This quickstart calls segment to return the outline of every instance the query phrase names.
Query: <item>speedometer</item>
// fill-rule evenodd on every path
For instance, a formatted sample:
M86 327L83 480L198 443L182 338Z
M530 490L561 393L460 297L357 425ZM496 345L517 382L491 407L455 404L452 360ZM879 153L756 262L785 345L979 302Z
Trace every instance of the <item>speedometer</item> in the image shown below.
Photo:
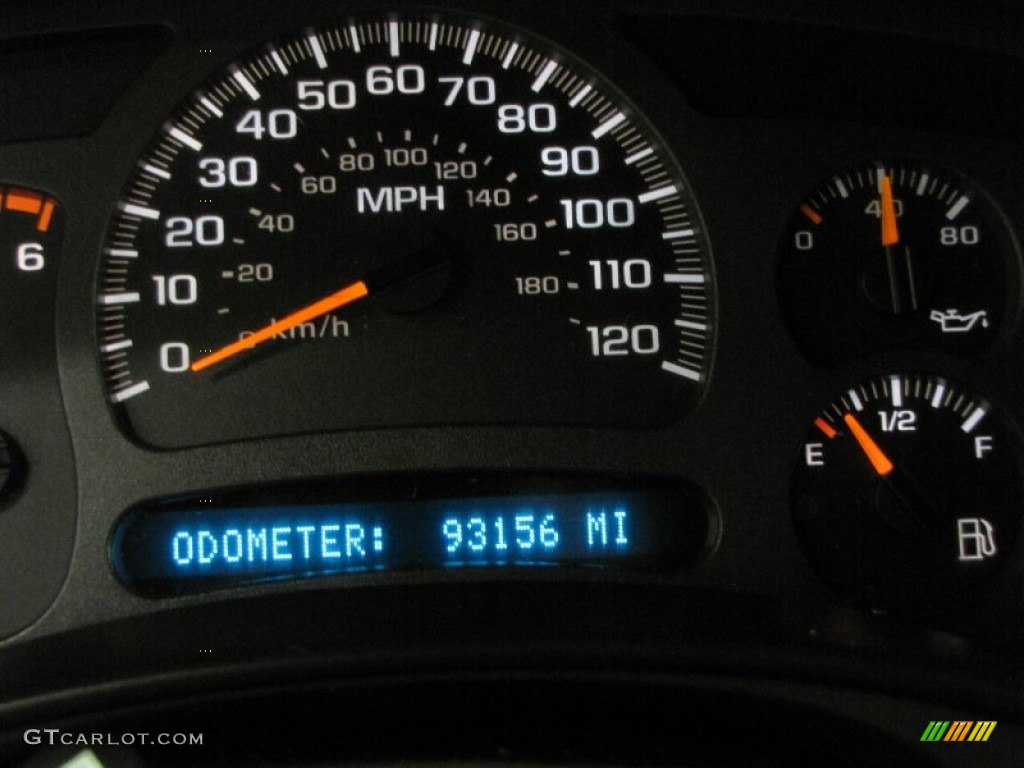
M127 183L109 226L97 287L98 338L107 391L127 431L145 444L166 448L270 435L344 429L425 425L658 426L680 419L700 396L708 371L712 333L712 275L707 242L688 182L653 128L620 92L570 55L517 31L470 19L391 15L315 29L266 44L230 64L193 92L161 127Z

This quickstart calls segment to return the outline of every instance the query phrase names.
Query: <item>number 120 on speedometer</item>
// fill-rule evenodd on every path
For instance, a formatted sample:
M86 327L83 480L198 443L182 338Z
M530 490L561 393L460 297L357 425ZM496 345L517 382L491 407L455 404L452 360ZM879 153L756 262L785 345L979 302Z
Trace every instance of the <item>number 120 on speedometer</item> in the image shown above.
M111 217L101 262L96 300L100 352L109 399L127 431L146 445L167 448L271 435L345 429L427 425L658 426L678 419L699 399L711 355L712 284L707 242L689 185L652 127L607 80L562 51L512 30L461 18L384 16L314 29L258 46L202 83L171 113L140 159Z

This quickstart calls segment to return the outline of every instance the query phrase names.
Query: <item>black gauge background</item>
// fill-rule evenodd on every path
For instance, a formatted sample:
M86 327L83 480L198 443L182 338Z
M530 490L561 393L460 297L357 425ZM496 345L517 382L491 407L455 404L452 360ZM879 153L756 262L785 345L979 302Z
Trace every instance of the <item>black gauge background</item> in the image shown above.
M948 354L976 355L985 351L1002 332L1014 283L1012 277L1020 258L1016 242L999 207L975 183L954 172L911 158L866 161L854 167L839 169L811 190L797 208L813 199L824 220L815 226L799 209L793 213L779 244L778 293L782 313L792 338L812 362L829 366L892 350L937 350ZM894 169L893 194L905 207L899 222L900 242L892 247L897 261L903 258L901 248L910 248L919 309L895 313L885 305L890 302L887 266L880 240L880 219L863 214L865 204L878 196L869 196L863 186L850 190L848 198L831 197L822 205L818 194L840 177L850 187L849 178L860 179L875 168ZM929 316L931 310L959 309L964 315L980 308L988 312L989 327L960 334L945 334ZM976 224L983 240L976 246L941 247L937 240L939 226L960 226ZM938 199L956 191L970 199L967 209L951 222L942 215L951 203ZM917 195L909 173L928 173L936 192ZM793 243L798 231L808 231L816 238L813 249L801 252ZM908 174L907 183L901 183L901 172Z
M242 94L225 106L226 118L209 120L196 135L205 144L199 156L254 155L260 162L260 181L254 189L204 190L193 180L160 182L150 204L163 212L160 226L143 221L123 289L142 292L143 302L117 309L134 344L125 354L132 381L149 381L151 390L115 406L130 436L159 449L239 439L333 429L466 424L646 427L677 422L698 400L704 385L659 369L662 359L676 362L683 334L671 322L682 314L679 290L660 279L663 272L674 271L672 246L660 237L667 224L656 203L641 204L634 198L648 187L638 170L621 165L627 151L612 136L590 139L598 120L586 109L568 107L569 97L551 84L538 95L528 89L534 75L479 52L472 67L463 66L459 48L404 42L400 58L392 59L385 43L364 44L362 53L327 53L331 68L321 72L310 58L257 83L263 97L255 104ZM373 297L332 313L350 324L349 338L273 342L203 374L165 374L157 366L157 349L163 341L186 341L197 359L202 346L213 349L309 303L380 266L423 247L438 247L448 253L450 277L435 301L409 308L389 295ZM289 141L252 141L235 135L234 124L243 110L294 106L294 82L309 78L352 77L365 66L421 63L427 71L427 95L371 97L360 87L359 104L351 111L298 112L299 138ZM516 30L485 24L482 31L516 41L576 72L627 113L662 158L695 230L706 280L704 380L709 376L715 326L711 265L698 206L657 134L610 82L597 79L570 57ZM447 187L446 211L356 214L356 190L403 184ZM545 228L545 219L561 219L561 198L633 199L637 224L627 229ZM653 324L660 329L660 350L655 354L592 358L586 326ZM225 217L227 243L217 249L163 249L154 242L169 215L201 216L215 213ZM648 291L588 291L589 260L649 258L654 283ZM498 104L546 102L556 104L560 123L555 133L501 135L493 126ZM545 177L540 171L539 148L590 143L601 148L602 172L596 176ZM435 77L493 75L499 91L496 106L474 108L463 99L446 108ZM149 274L198 274L200 299L196 307L154 307ZM220 269L266 260L275 265L275 281L264 285L218 280ZM562 275L560 296L515 296L512 275ZM432 162L421 169L383 168L383 147L428 147ZM433 160L476 159L481 173L476 180L442 182L433 177ZM270 236L256 228L250 208L295 214L295 236ZM510 188L514 201L510 207L465 209L464 188ZM541 234L535 243L494 243L493 223L535 221ZM310 176L335 175L339 181L337 195L302 196L292 163L299 162ZM338 173L335 156L343 152L373 152L379 167L372 173ZM196 154L183 148L171 168L176 178L195 171ZM464 16L441 16L442 22L475 28ZM263 45L238 58L243 63L266 51ZM219 318L213 310L220 305L240 310ZM297 32L273 41L279 47L302 36ZM223 74L195 90L207 94ZM277 195L266 187L273 180L285 189ZM96 313L102 343L105 313ZM353 23L374 23L375 17L358 16ZM573 279L582 285L577 292L564 287ZM354 151L345 144L349 135L359 142ZM232 246L232 237L244 237L246 246ZM530 193L540 194L537 204L524 201ZM100 286L110 285L102 266ZM335 159L321 158L321 146Z
M1019 317L1019 267L1009 271L1011 306L1004 335L987 352L969 361L926 352L884 353L824 370L810 366L781 325L775 288L776 250L794 204L837 168L856 166L866 158L916 156L966 175L1000 202L1016 231L1024 227L1018 180L1024 177L1024 155L1012 145L979 134L966 141L940 130L888 125L866 111L863 121L825 123L794 118L727 120L699 114L649 60L615 30L623 9L616 6L480 3L471 12L539 31L615 82L659 132L684 169L700 207L714 251L717 336L711 376L701 403L684 421L657 430L446 426L342 432L248 441L159 454L133 443L114 420L103 392L93 328L96 267L112 206L154 133L193 88L278 31L338 22L334 6L286 7L266 2L242 18L217 8L189 4L187 13L170 16L161 4L140 2L129 14L137 22L174 21L175 41L122 97L103 127L88 139L50 145L42 163L34 146L0 147L11 177L37 181L35 187L58 193L68 213L66 238L79 246L66 249L58 296L57 328L61 378L79 473L79 559L71 570L66 594L77 599L59 603L40 632L153 609L122 593L101 554L116 517L141 499L264 482L356 474L534 468L682 476L702 486L722 512L722 545L710 561L687 577L688 584L766 596L798 623L807 610L827 611L834 598L803 558L789 512L789 477L809 418L842 387L886 370L932 370L993 398L1016 421L1024 414L1024 393L1013 380L1024 373ZM878 17L878 31L923 36L941 47L959 39L959 20L933 19L925 30L887 12ZM1015 569L997 584L984 625L1005 637L1000 601L1013 600ZM123 7L80 17L83 25L120 23ZM800 13L802 22L832 25L835 7L828 13ZM684 29L695 17L675 10L663 19ZM990 43L996 55L1012 50L995 35ZM861 25L862 17L839 9L840 18ZM937 89L927 95L938 102L950 94ZM882 36L879 51L891 52L889 37ZM68 6L68 25L80 12Z
M967 175L1000 203L1016 231L1024 230L1024 153L1016 142L942 123L900 123L868 108L839 120L804 114L717 116L699 113L639 46L618 35L615 21L636 12L678 38L704 17L749 23L757 38L762 4L696 0L692 3L467 2L469 10L537 29L610 77L641 108L676 153L698 198L713 246L718 294L715 361L705 397L684 421L657 430L444 426L306 435L155 453L130 441L110 417L95 354L93 280L110 208L153 132L191 88L272 33L338 20L338 4L253 1L244 15L214 4L136 0L99 5L67 2L0 11L6 34L117 26L125 21L173 25L174 43L151 61L98 130L86 138L0 146L7 178L59 196L68 214L56 322L60 377L72 447L53 449L77 468L78 524L63 590L44 617L2 647L10 729L38 725L40 694L106 681L112 707L126 704L124 680L133 680L132 697L162 696L169 688L136 685L172 669L204 669L203 675L176 677L183 687L230 683L273 683L299 666L310 678L325 679L319 667L302 665L301 653L345 655L351 663L340 674L365 675L370 656L384 675L407 669L398 658L443 658L488 674L538 661L642 674L681 670L688 683L711 670L750 678L760 696L767 678L831 683L815 697L848 717L852 708L901 739L916 740L936 707L963 717L999 716L1003 740L980 746L1007 761L1020 754L1006 718L1019 711L1024 593L1020 549L956 627L847 611L802 556L789 509L789 479L810 418L845 385L891 370L932 370L994 400L1018 423L1024 415L1024 340L1019 327L1019 267L1013 268L1005 333L986 352L968 360L925 351L886 352L821 370L809 364L783 329L774 288L777 246L794 205L824 177L871 157L912 155ZM722 515L721 543L709 561L677 580L589 580L573 575L495 575L341 579L318 585L265 585L218 595L152 603L128 594L110 574L105 545L118 516L142 499L287 480L418 471L466 472L468 468L653 474L690 479L706 491ZM968 2L935 14L933 4L909 0L864 8L836 1L778 11L774 23L792 31L790 49L780 49L779 88L788 87L788 59L816 29L861 29L897 76L913 66L895 38L958 54L965 32L1007 73L1017 71L1021 16ZM917 98L941 105L964 91L926 78ZM851 67L831 50L810 73L823 88L831 67ZM12 574L12 587L51 603L34 581ZM923 698L929 706L895 712L883 703ZM59 77L54 100L75 82L52 54ZM64 712L102 704L96 696L67 703ZM892 696L851 699L853 692L872 689ZM209 642L220 650L211 660L197 652ZM861 732L849 750L874 742ZM787 735L792 719L771 732Z

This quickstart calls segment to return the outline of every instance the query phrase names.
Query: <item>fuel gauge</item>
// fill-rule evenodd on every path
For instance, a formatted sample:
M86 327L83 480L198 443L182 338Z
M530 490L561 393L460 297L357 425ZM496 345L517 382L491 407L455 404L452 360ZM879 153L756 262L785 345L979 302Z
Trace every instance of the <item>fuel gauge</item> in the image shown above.
M972 355L983 350L995 339L1008 306L1011 267L1017 264L1016 247L1004 221L989 199L972 184L958 175L907 162L875 163L830 177L808 196L790 220L780 248L778 286L781 309L791 335L808 358L816 364L834 364L882 351L912 349Z
M892 375L875 379L848 390L815 419L804 444L802 460L792 484L795 525L807 555L827 583L843 596L865 607L956 605L989 580L1015 546L1024 499L1018 439L1009 421L993 404L972 395L955 383L934 375Z

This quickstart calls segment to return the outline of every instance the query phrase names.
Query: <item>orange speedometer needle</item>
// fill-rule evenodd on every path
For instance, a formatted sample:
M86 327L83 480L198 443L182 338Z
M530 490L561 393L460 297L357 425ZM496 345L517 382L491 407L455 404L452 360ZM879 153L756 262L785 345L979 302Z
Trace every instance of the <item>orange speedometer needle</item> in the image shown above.
M883 174L881 181L881 197L880 204L881 234L882 246L887 247L899 243L900 239L897 224L897 219L891 179L887 174Z
M368 295L369 291L365 281L359 280L305 307L290 314L282 319L272 323L244 338L229 344L193 362L190 369L194 372L199 372L234 356L295 327L364 297Z
M860 447L868 458L878 475L884 477L890 475L894 469L894 465L866 430L851 412L844 415L844 420Z
M405 295L403 306L421 307L438 298L436 280L431 293L429 281L441 274L447 281L447 272L451 259L450 249L444 242L434 239L362 274L361 278L303 308L296 311L194 361L190 367L191 372L198 373L289 331L293 328L367 296L379 298L395 289L412 288L415 295L413 302Z

